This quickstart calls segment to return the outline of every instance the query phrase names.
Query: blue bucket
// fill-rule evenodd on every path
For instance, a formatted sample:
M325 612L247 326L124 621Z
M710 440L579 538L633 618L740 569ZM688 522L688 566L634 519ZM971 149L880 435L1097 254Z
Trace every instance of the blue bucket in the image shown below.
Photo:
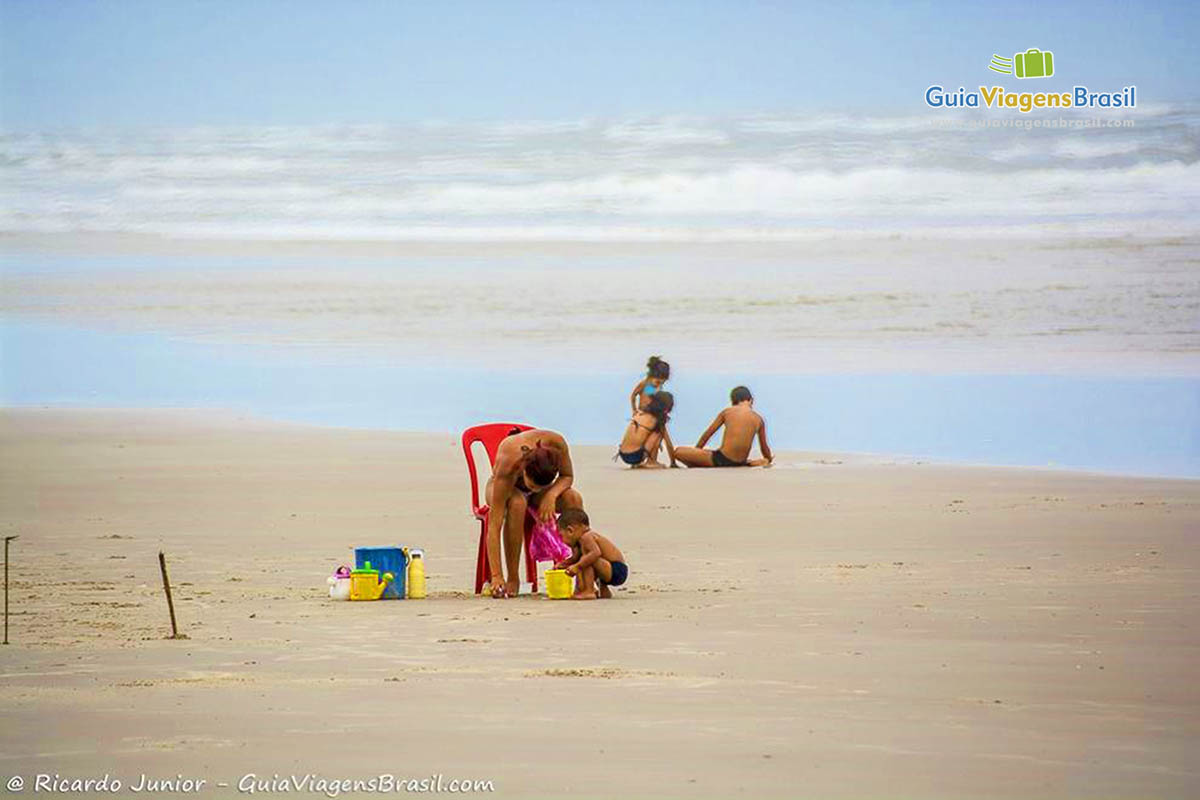
M384 590L381 599L404 599L406 594L407 558L402 548L398 546L389 547L363 547L355 548L355 560L356 568L360 569L364 568L365 563L369 561L372 569L379 570L381 577L384 572L393 573L394 579Z

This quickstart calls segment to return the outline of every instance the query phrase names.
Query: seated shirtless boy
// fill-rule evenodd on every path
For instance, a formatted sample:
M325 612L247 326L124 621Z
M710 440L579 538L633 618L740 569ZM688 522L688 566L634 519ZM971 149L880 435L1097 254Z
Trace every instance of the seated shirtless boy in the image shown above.
M744 386L738 386L731 391L731 405L719 413L712 423L699 439L696 447L676 447L675 452L676 459L690 467L769 466L773 459L773 455L767 442L766 425L763 417L753 410L754 401L749 389ZM715 450L702 449L711 437L723 426L724 432L720 447ZM757 436L762 458L750 460L750 450Z
M565 567L568 573L576 577L576 589L573 599L584 600L597 599L597 594L602 598L612 598L610 587L624 584L628 575L628 569L622 553L611 540L591 529L588 515L581 509L570 508L563 511L558 520L558 525L564 541L573 551L572 556L556 565L557 569Z

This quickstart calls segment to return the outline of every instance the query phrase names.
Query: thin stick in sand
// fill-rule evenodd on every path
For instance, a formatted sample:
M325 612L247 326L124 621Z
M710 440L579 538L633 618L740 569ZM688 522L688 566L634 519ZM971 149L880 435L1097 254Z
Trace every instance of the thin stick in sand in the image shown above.
M168 638L177 639L186 639L187 637L179 634L177 627L176 619L171 589L166 564L164 552L160 551L158 555L164 589L168 605L172 630L172 635Z
M9 645L9 548L10 542L18 537L17 535L5 536L4 543L4 626L3 645Z

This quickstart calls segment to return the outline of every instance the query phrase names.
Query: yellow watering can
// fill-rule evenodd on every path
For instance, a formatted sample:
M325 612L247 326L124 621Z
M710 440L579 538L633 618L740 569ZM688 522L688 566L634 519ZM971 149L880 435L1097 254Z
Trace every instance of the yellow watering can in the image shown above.
M378 570L371 569L371 563L367 561L362 569L352 570L350 576L350 600L378 600L382 595L385 588L394 578L393 574L389 572L383 574L381 579Z

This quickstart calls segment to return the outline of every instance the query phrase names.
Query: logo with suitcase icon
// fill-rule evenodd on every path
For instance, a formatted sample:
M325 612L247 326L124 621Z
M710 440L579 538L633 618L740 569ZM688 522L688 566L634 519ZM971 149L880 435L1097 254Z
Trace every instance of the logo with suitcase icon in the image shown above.
M1054 60L1052 51L1044 51L1037 48L1031 48L1022 53L1017 53L1010 58L993 54L988 68L994 72L1013 75L1019 79L1051 77L1054 73Z

